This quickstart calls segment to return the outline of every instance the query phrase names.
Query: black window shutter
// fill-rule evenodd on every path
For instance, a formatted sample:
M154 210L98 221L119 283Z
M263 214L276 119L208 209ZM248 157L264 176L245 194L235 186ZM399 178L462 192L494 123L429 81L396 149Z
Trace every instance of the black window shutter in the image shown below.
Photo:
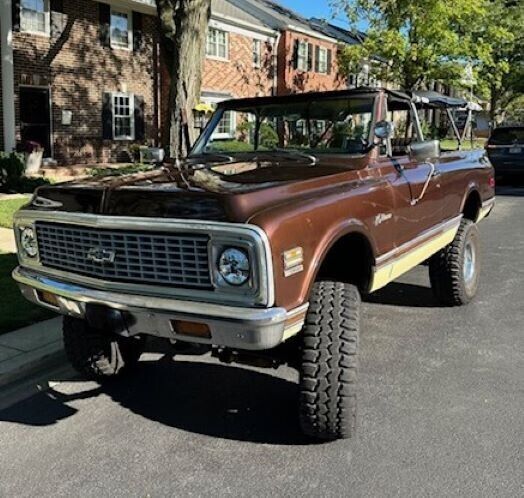
M112 99L112 93L103 93L102 118L102 138L105 140L113 140L113 122Z
M332 68L332 51L330 48L327 52L327 73L328 75L331 74Z
M101 44L106 47L110 47L110 6L107 4L99 3L99 35Z
M137 141L144 141L145 137L145 110L144 97L136 95L134 97L134 117L135 139Z
M313 68L313 44L309 43L308 44L308 71L311 71Z
M59 38L63 32L65 28L66 24L66 18L64 10L63 0L51 0L50 4L51 16L51 37L55 38Z
M133 51L137 52L141 51L143 47L143 16L141 13L133 11L132 15L133 37Z
M21 7L20 4L20 0L13 0L12 3L12 27L13 31L17 32L20 31L20 11Z
M300 44L299 40L295 40L294 43L293 54L293 58L292 62L293 64L293 68L296 69L298 68L298 64L299 44Z
M320 46L316 45L318 46L315 46L315 72L320 72L320 68L319 64L320 58Z

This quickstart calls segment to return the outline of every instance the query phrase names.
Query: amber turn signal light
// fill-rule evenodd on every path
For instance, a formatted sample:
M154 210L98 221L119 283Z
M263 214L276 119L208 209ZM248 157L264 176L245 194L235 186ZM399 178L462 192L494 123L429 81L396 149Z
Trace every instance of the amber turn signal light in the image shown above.
M195 322L186 321L180 320L171 320L170 322L173 332L177 334L182 335L203 338L211 338L211 332L209 326L206 324Z
M46 291L39 291L38 294L39 300L44 303L52 306L58 308L59 306L58 299L56 295Z

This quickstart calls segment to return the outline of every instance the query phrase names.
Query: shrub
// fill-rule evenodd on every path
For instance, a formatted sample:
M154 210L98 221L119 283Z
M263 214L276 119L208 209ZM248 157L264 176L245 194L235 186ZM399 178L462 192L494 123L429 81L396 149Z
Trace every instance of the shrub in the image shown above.
M154 169L156 165L144 164L139 163L137 164L132 164L117 168L103 167L93 168L88 171L88 174L93 177L98 176L121 176L143 172L149 171Z
M272 125L268 123L261 123L259 133L259 147L262 149L271 149L277 146L279 141L277 133ZM254 142L255 123L246 121L243 121L237 128L237 130L241 136L243 142L249 141L250 143Z
M226 140L220 141L213 142L212 150L218 152L248 152L253 150L253 146L248 143L237 140Z
M25 164L24 155L14 152L10 153L0 152L0 191L7 193L32 193L38 187L49 183L48 180L41 178L28 178L24 176Z

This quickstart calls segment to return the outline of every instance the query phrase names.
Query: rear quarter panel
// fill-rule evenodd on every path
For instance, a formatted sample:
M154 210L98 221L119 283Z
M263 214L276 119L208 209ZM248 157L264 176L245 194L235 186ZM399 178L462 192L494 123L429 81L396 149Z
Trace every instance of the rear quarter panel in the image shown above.
M480 196L482 203L495 195L494 187L490 184L490 180L494 175L494 171L490 163L484 150L479 150L470 151L459 151L443 152L439 164L439 168L442 174L442 182L441 184L444 209L444 219L448 219L456 216L462 212L466 201L469 195L472 191L476 191Z

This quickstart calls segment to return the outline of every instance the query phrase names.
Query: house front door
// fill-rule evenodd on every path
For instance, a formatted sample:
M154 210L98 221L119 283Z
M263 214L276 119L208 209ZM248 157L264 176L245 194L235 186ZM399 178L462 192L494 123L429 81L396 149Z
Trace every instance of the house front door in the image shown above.
M30 141L40 144L44 149L44 157L51 157L52 153L51 148L51 123L50 94L48 88L34 87L20 87L20 115L21 135L22 143Z

